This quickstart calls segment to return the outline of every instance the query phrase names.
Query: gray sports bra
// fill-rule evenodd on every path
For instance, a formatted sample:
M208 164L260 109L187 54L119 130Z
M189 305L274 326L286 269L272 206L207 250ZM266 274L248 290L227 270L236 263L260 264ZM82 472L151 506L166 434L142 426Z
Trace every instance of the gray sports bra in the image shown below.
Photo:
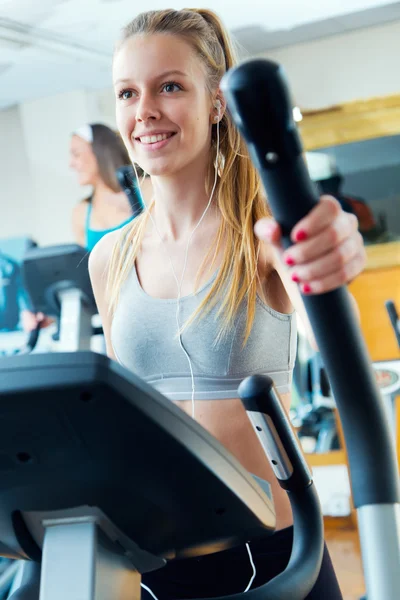
M247 376L258 373L267 374L273 379L279 393L290 391L297 341L296 316L278 313L266 305L257 297L255 319L251 334L243 349L243 341L246 319L245 306L237 315L231 331L216 345L215 340L218 329L218 303L210 312L194 321L182 335L182 342L191 359L194 376L195 400L222 399L238 397L237 390L240 383ZM177 303L176 299L161 299L148 296L141 286L134 267L122 287L119 302L114 315L111 330L111 341L116 358L123 365L172 400L189 400L192 394L192 385L188 360L181 348L177 336L176 311ZM193 313L207 294L217 274L195 294L182 297L180 303L180 322L184 323Z

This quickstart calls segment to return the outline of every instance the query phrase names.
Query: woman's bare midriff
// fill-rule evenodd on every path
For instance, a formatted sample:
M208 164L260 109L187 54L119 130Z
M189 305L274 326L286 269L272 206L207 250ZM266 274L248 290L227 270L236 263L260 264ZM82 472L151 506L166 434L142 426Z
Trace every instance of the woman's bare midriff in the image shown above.
M271 483L275 507L278 530L292 525L292 515L289 501L286 493L279 485L243 407L240 399L225 399L223 400L195 400L195 420L217 439L229 451L233 454L247 471ZM190 400L176 402L177 406L192 417L192 402ZM280 396L287 413L290 405L290 393Z

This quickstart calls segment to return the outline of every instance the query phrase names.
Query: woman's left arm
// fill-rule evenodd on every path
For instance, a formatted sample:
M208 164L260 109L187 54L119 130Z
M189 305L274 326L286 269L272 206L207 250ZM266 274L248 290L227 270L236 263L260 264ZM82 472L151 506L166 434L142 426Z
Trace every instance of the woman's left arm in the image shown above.
M273 250L271 259L274 268L278 273L293 307L303 320L310 338L311 330L302 299L302 294L306 295L325 293L350 282L363 271L366 260L366 255L362 237L358 230L358 220L354 215L343 211L338 201L330 196L323 196L318 204L301 220L296 224L291 233L292 246L284 251L281 245L281 231L279 225L271 219L262 219L255 225L255 234L263 241L269 243ZM352 295L355 311L359 319L358 307ZM310 341L315 348L313 335Z

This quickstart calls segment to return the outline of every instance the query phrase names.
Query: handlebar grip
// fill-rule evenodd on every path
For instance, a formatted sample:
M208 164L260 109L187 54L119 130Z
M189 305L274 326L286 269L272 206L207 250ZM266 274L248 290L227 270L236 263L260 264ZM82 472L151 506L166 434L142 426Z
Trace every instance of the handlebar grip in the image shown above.
M304 295L304 302L342 420L349 458L355 508L371 504L390 504L400 502L400 495L396 457L382 401L372 370L368 353L346 288L342 287L320 295ZM284 245L290 245L290 231L318 202L318 194L310 179L303 157L302 145L293 117L289 91L282 66L262 58L242 63L225 74L221 84L232 118L246 141L251 157L261 176L272 212L282 229Z
M299 491L310 486L312 482L312 475L304 458L298 441L291 428L272 380L269 376L261 375L255 375L245 379L240 385L238 392L250 420L271 465L277 479L283 489L293 492Z
M27 348L29 352L32 352L36 346L39 338L40 332L40 323L30 332L27 343Z

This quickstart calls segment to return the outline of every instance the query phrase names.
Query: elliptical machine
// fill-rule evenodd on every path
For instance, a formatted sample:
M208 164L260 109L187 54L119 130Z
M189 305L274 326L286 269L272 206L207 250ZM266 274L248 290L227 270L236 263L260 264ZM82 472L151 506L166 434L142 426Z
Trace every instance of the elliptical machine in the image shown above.
M97 311L88 273L88 263L89 253L83 248L75 244L32 248L26 252L22 266L22 273L25 287L29 293L34 312L40 312L54 318L57 324L57 331L54 338L57 343L54 350L61 352L73 352L81 350L90 350L92 334L92 317Z

